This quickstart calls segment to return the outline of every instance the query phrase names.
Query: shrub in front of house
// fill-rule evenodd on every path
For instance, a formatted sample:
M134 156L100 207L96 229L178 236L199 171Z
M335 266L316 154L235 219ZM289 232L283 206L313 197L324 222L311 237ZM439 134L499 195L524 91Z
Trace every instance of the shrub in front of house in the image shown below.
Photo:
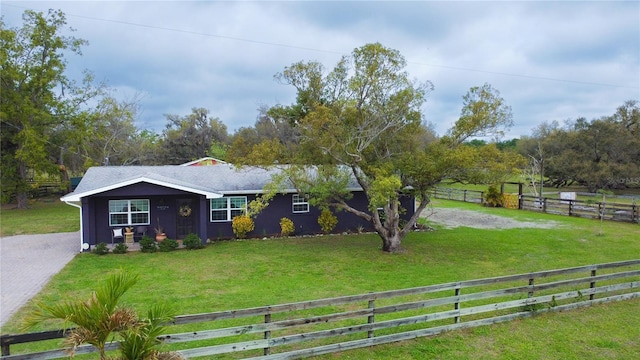
M158 249L163 252L167 252L175 250L179 247L179 245L177 241L173 239L168 238L158 243Z
M124 243L117 243L114 247L112 251L113 253L118 254L125 254L128 250L128 246Z
M145 235L146 236L143 236L139 242L141 252L150 253L156 252L157 250L157 245L155 240L149 236Z
M254 222L249 216L245 215L241 215L233 218L232 223L232 228L234 233L238 239L245 239L248 233L254 230L255 226Z
M323 209L318 219L318 223L320 226L323 233L327 234L332 232L336 226L338 222L337 218L331 211L327 209Z
M187 250L191 250L196 249L200 249L204 247L204 245L202 242L201 238L199 238L196 234L192 233L191 233L184 237L183 244Z
M106 243L102 242L100 243L99 243L94 247L93 252L98 255L104 255L108 254L109 250Z
M290 219L285 217L280 219L281 235L284 236L288 236L294 233L295 229L294 222Z

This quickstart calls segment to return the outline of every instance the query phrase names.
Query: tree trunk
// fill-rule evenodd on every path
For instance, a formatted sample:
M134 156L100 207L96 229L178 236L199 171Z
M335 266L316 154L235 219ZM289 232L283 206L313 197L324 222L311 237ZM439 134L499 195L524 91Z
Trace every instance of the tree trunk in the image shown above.
M381 235L383 241L383 245L382 250L385 252L393 253L397 253L402 251L400 235L398 231L393 231L393 233L385 236Z
M28 205L28 197L26 192L22 190L23 191L18 191L16 194L17 208L20 209L27 209Z
M18 209L27 209L28 205L28 196L26 188L27 178L27 168L25 162L20 159L18 167L18 173L19 177L16 188L16 200Z

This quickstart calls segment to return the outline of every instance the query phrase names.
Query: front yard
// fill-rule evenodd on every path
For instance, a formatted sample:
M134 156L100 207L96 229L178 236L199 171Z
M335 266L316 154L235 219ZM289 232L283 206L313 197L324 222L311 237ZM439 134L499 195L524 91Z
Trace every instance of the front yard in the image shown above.
M141 275L140 281L125 297L124 302L142 311L152 302L165 301L174 305L181 315L267 305L497 276L639 258L640 252L640 225L607 222L513 210L481 208L477 205L437 200L436 207L460 208L530 222L553 222L559 225L552 228L479 229L470 227L447 228L432 223L437 230L411 233L404 242L407 253L393 255L380 252L381 240L374 234L235 241L227 241L211 244L203 250L148 254L139 252L116 255L98 256L86 253L78 255L61 273L54 277L37 299L57 300L70 297L87 297L96 281L112 269L129 268ZM434 358L439 359L576 359L587 357L622 359L635 358L640 352L640 299L562 313L553 313L515 322L449 333L440 336L333 355L324 358L377 359L395 358L408 359ZM33 305L28 303L3 329L2 333L18 332L21 321Z

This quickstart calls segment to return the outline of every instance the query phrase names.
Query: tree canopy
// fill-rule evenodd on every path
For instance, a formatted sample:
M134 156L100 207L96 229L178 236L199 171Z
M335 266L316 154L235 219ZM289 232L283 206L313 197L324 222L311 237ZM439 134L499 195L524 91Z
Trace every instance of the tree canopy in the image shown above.
M531 137L523 137L518 146L522 153L542 164L543 175L549 185L558 187L575 183L585 187L592 192L602 189L608 190L626 188L640 183L640 122L640 107L638 101L627 101L612 115L588 121L582 117L568 122L562 127L557 122L545 123L538 127Z
M98 89L91 84L91 76L87 73L81 84L76 83L65 75L66 64L65 53L79 54L86 41L70 36L62 35L67 20L62 12L51 10L45 15L28 9L23 15L23 28L6 28L4 23L0 21L0 52L1 69L0 74L2 95L0 102L0 118L2 126L2 177L3 187L11 188L16 194L18 207L26 207L27 194L30 171L56 172L56 162L48 151L48 147L59 145L55 143L55 134L63 129L81 126L80 119L77 115L82 104L99 93Z
M473 147L464 145L463 141L470 137L497 131L511 123L510 109L504 105L504 101L489 84L471 89L466 96L460 119L449 135L438 139L426 125L423 112L423 106L434 86L428 81L419 82L409 78L404 57L396 50L375 43L362 46L340 60L334 68L327 72L322 64L315 62L297 62L274 76L279 81L294 86L297 91L296 103L288 106L276 105L267 112L274 124L289 124L297 136L284 140L280 138L265 140L242 149L232 145L233 163L257 165L290 164L288 176L301 193L307 194L314 204L352 213L370 222L381 238L383 252L401 252L401 241L414 226L421 212L429 202L428 192L431 187L446 178L454 177L460 181L489 181L495 169L488 166L490 161ZM353 177L363 189L369 201L369 210L357 209L348 205L347 176ZM400 215L407 209L402 209L400 198L407 195L415 195L420 201L415 213L408 222L400 222ZM312 176L304 169L313 165L318 171ZM495 158L492 163L515 164ZM492 156L502 157L501 152L492 152Z
M227 128L218 118L209 118L209 110L202 108L193 108L191 114L186 116L172 115L166 115L167 119L167 123L161 141L160 147L164 164L179 164L191 161L211 154L212 148L216 143L223 150L228 139Z

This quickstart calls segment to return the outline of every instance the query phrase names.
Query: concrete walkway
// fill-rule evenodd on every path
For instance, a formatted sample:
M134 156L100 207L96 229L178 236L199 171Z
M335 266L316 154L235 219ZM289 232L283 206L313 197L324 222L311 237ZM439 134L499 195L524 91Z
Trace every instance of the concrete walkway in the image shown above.
M1 297L0 310L0 326L6 324L13 315L45 286L52 276L59 272L74 256L80 252L80 232L45 234L33 235L20 235L0 238L0 293Z

